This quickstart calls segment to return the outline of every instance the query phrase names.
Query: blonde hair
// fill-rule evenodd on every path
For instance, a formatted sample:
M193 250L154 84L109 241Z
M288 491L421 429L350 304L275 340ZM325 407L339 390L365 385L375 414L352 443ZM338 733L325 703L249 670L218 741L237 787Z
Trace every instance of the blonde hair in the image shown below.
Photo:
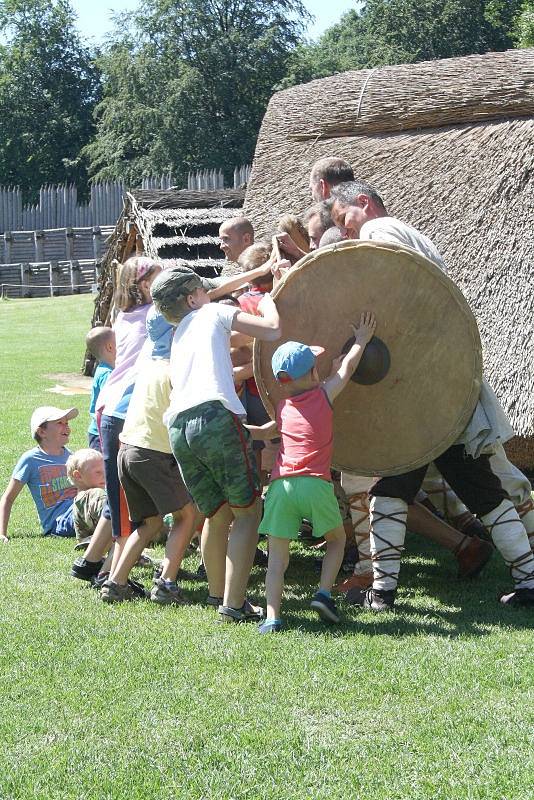
M244 272L254 269L263 265L269 260L272 250L272 243L267 241L260 241L251 245L244 250L238 258L237 262ZM272 283L272 276L266 275L249 282L255 286Z
M122 311L128 311L137 306L143 305L146 302L139 289L139 282L152 274L156 268L161 266L156 260L143 256L133 256L123 263L114 260L113 264L116 268L116 282L114 303L117 308Z
M66 465L67 476L70 482L75 486L77 486L74 476L74 471L81 471L85 465L96 458L103 458L102 454L97 450L90 448L82 448L71 454L67 460Z
M90 353L98 360L102 360L101 356L106 345L115 334L111 327L103 326L95 326L86 334L86 346Z

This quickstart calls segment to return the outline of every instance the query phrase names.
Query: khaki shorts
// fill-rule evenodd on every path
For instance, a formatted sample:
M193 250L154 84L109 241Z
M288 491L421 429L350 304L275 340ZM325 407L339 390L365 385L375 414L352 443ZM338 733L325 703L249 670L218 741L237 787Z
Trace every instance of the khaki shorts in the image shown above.
M179 468L173 455L131 445L123 444L119 450L118 459L119 478L127 500L129 517L134 524L138 524L147 518L158 515L162 516L179 510L189 502L190 498L182 480Z

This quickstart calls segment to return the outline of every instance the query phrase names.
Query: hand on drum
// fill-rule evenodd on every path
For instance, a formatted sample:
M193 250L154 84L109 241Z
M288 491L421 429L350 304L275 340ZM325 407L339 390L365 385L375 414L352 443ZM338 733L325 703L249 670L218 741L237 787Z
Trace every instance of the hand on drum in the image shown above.
M374 334L376 329L376 318L373 312L367 312L365 311L361 313L359 325L357 326L351 325L356 342L360 343L361 345L365 345L370 341Z

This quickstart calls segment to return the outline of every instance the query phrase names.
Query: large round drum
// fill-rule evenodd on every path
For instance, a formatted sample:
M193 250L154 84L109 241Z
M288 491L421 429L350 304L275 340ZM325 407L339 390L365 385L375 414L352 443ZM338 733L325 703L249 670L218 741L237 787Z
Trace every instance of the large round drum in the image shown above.
M465 427L479 398L482 375L481 343L475 319L458 287L433 263L413 250L397 245L346 240L311 253L298 262L273 293L282 323L282 338L275 343L254 342L254 373L262 399L271 416L287 390L274 379L270 357L278 346L289 339L326 348L316 362L321 380L329 376L333 359L349 346L352 335L350 323L357 324L363 310L373 311L377 319L376 335L367 347L358 371L334 403L334 466L361 475L385 476L403 473L429 463L453 444Z

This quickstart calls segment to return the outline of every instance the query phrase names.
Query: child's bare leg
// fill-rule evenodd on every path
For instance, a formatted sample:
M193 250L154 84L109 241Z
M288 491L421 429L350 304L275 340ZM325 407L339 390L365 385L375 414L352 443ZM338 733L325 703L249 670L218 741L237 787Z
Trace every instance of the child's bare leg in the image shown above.
M185 553L189 544L192 539L195 532L196 513L192 503L187 503L181 510L173 513L173 524L166 543L165 554L162 564L161 579L168 581L175 581Z
M250 508L232 508L234 520L229 538L226 559L226 573L224 597L224 605L233 608L241 608L245 600L246 589L253 563L256 548L258 541L258 526L261 507L258 499Z
M269 559L265 583L266 589L267 621L276 620L280 620L280 613L281 601L284 585L284 577L289 561L289 548L290 540L282 538L269 536Z
M214 516L205 521L201 538L201 549L203 562L206 570L210 595L214 597L223 597L224 593L226 566L226 558L229 528L234 516L226 503Z
M325 534L326 546L326 553L323 559L320 580L320 591L330 592L339 572L343 560L346 537L345 529L341 526L332 530Z
M100 570L100 574L102 575L110 572L112 563L114 547L113 542L112 544L102 566Z
M112 534L111 521L101 516L98 522L89 544L84 554L84 558L88 561L93 562L98 562L103 558L110 548L112 541Z
M162 518L159 514L145 519L141 525L128 537L121 537L120 544L121 542L120 554L115 564L115 553L114 553L112 569L110 575L110 579L116 583L122 585L126 584L131 571L137 562L143 550L151 540L162 524ZM115 548L118 550L117 546L118 542L115 540Z

